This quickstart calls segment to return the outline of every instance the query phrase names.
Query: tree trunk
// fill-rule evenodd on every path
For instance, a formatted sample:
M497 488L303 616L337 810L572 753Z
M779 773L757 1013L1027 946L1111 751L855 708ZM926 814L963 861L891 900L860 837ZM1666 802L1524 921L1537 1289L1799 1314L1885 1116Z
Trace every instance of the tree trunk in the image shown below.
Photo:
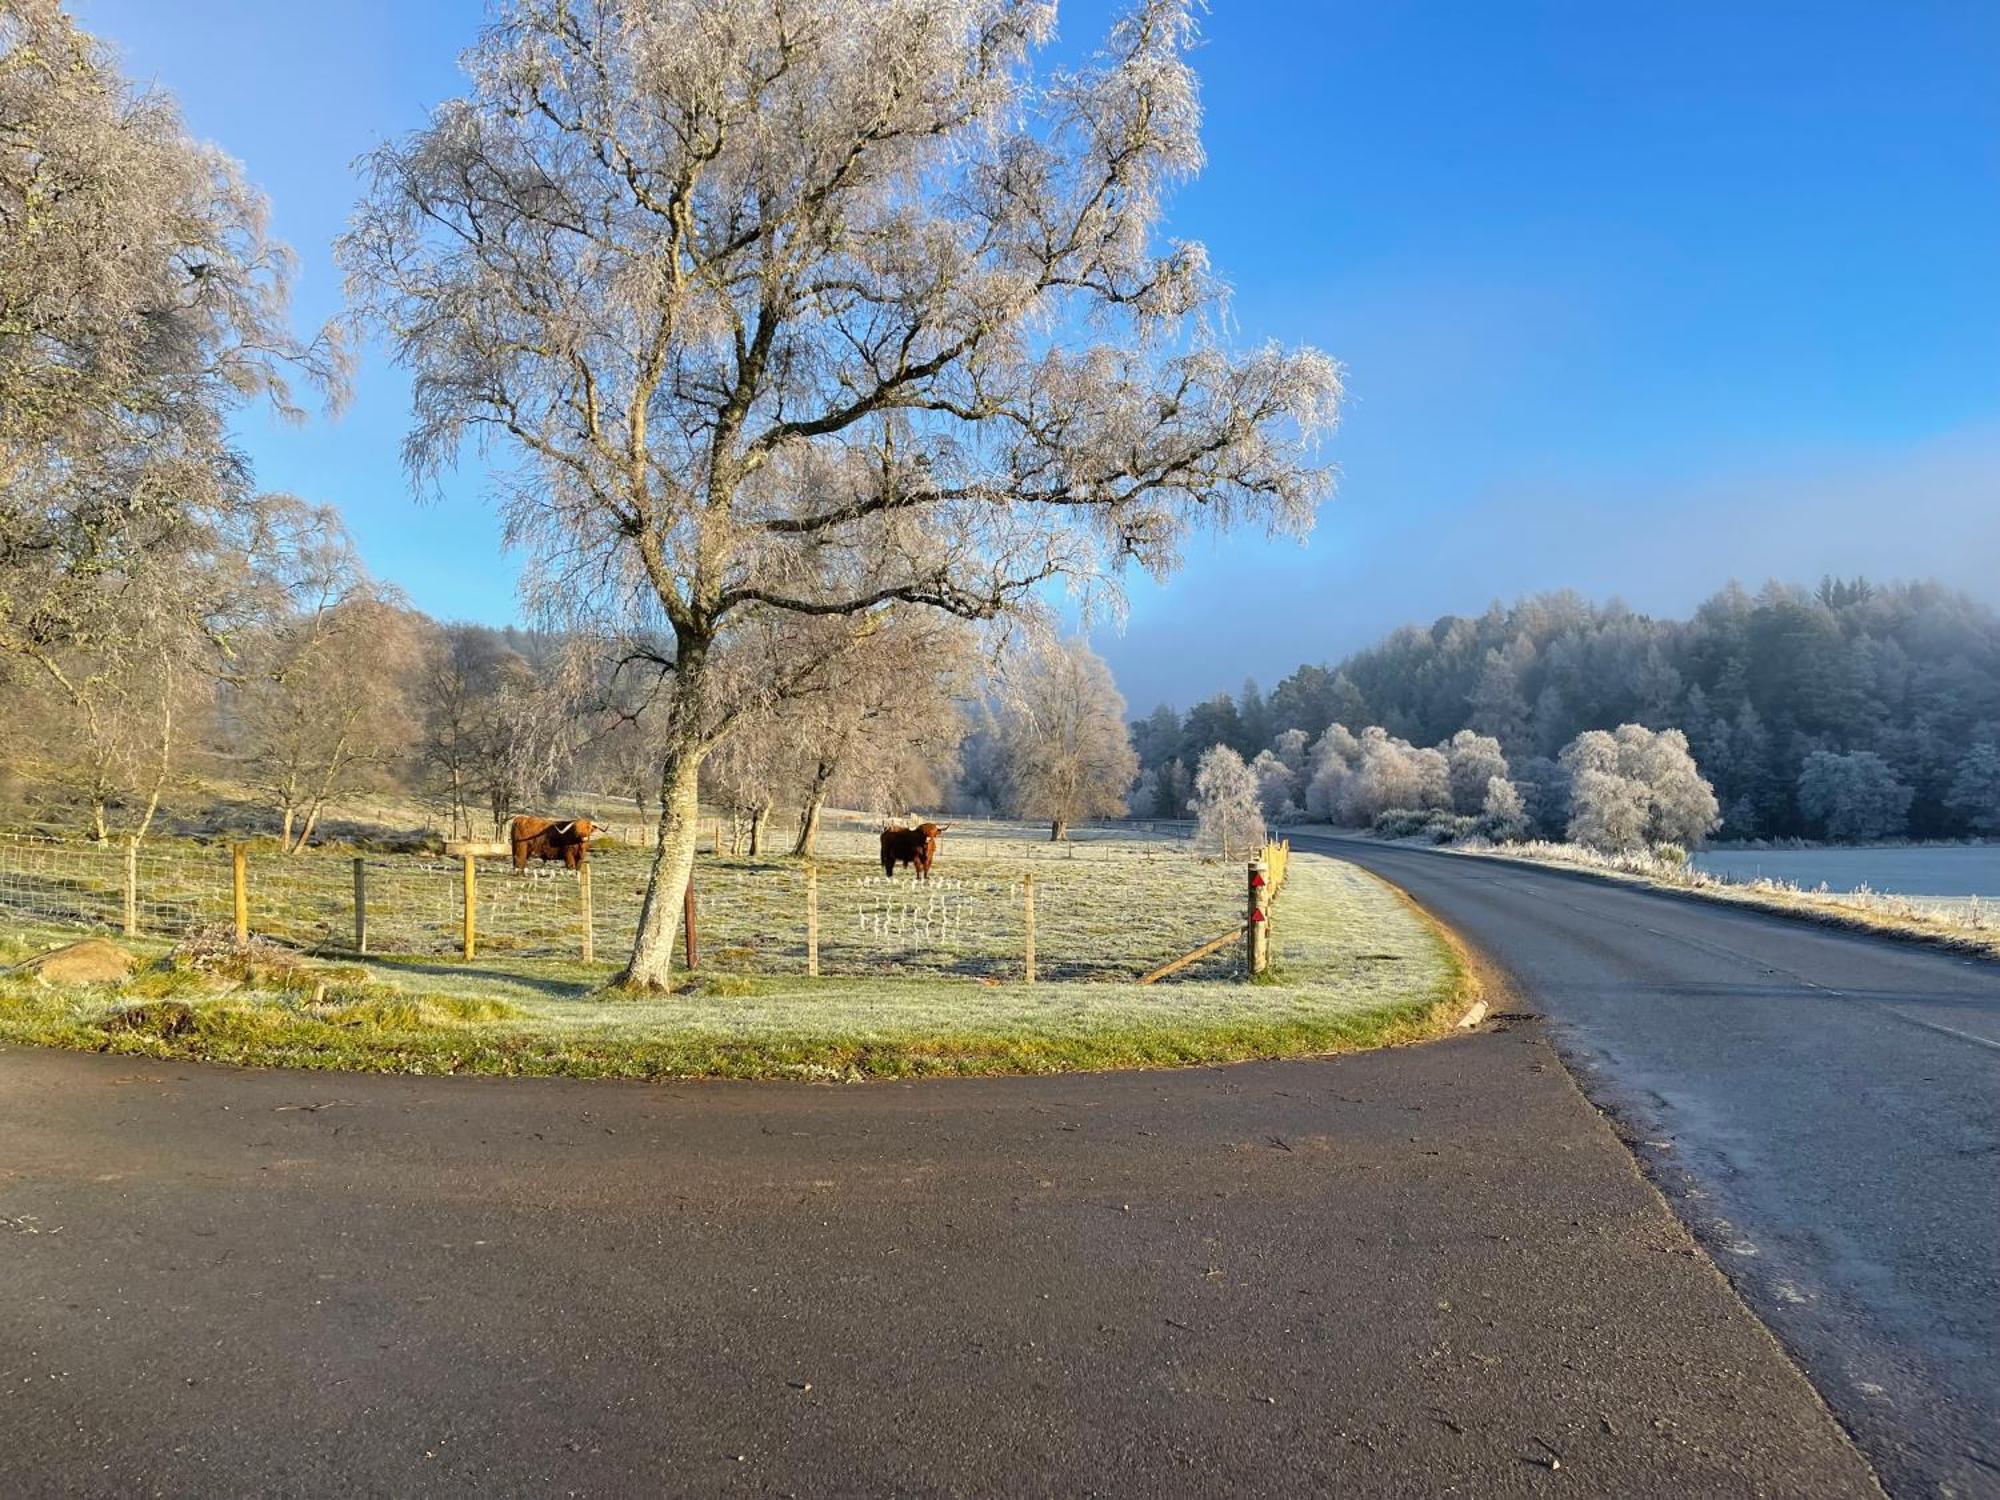
M633 951L619 982L633 988L664 989L673 973L673 950L684 894L693 868L699 822L699 774L703 753L697 745L671 751L663 767L660 816L655 856L642 905Z
M1064 818L1059 816L1052 819L1050 841L1054 842L1065 841L1068 837L1068 821Z
M814 854L824 801L822 795L810 795L802 808L799 831L792 853L796 858L811 858Z
M748 853L751 858L761 857L764 835L772 807L766 802L758 805L752 812L750 824Z
M823 808L833 779L838 769L838 761L823 758L817 761L814 776L807 793L801 813L799 834L792 851L794 857L809 858L814 855Z
M290 853L292 846L292 833L295 817L294 808L288 804L282 808L281 839L281 847L285 852Z

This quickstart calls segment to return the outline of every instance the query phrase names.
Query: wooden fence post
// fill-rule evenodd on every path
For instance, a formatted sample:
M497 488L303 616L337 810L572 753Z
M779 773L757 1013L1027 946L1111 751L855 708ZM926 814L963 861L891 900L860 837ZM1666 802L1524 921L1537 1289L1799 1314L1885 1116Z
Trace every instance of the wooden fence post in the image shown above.
M123 931L125 936L133 937L138 935L137 897L137 839L128 839L125 854L124 890L124 912Z
M1036 924L1033 873L1027 872L1023 880L1024 920L1025 982L1032 985L1037 980L1036 946Z
M247 946L249 934L247 864L247 849L243 844L233 845L232 854L233 901L235 943L239 948Z
M474 856L468 853L462 856L463 910L463 957L468 960L474 959L476 951L476 884Z
M587 857L579 864L578 877L582 928L581 959L586 964L594 962L594 921L591 870Z
M366 897L366 863L363 857L355 857L352 862L353 880L354 946L357 954L365 955L368 949Z
M816 978L819 974L819 924L817 868L809 863L806 869L806 956L808 977Z
M1260 857L1247 866L1246 978L1253 978L1267 971L1269 964L1269 937L1270 865Z
M691 972L698 968L698 941L693 870L691 870L684 890L683 917L685 967Z

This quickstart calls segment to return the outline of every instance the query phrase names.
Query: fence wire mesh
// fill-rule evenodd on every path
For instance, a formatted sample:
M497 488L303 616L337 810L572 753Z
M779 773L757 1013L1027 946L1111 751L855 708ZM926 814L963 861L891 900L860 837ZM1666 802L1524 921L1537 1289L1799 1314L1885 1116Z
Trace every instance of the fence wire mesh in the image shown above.
M1128 979L1241 918L1241 867L1197 860L1176 838L1080 833L1070 844L1035 844L1017 824L954 824L930 881L882 876L870 827L829 827L816 860L820 973L831 976L932 975L1002 981L1020 976L1026 936L1022 878L1035 877L1037 970L1045 980ZM143 846L129 857L125 847L0 835L0 918L116 933L128 925L139 935L177 939L196 927L233 921L232 849L227 843ZM803 974L807 966L807 871L800 861L703 854L694 873L696 928L704 967ZM259 936L312 951L347 952L355 946L355 855L314 849L289 856L260 846L249 855L246 880L249 928ZM368 953L448 956L461 950L463 928L463 862L443 855L361 855ZM480 859L474 880L476 931L481 955L575 959L582 950L584 911L579 877L553 864L517 874L505 859ZM592 937L599 960L618 960L631 943L651 866L650 851L626 846L595 853L590 860ZM1189 976L1218 977L1235 959L1225 953Z

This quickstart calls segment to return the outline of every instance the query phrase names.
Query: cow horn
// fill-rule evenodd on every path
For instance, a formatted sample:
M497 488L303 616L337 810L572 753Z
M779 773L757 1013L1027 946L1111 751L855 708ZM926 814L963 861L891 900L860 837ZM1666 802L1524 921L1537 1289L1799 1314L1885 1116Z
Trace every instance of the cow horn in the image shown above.
M557 825L555 831L560 834L568 834L573 830L575 825L574 820Z

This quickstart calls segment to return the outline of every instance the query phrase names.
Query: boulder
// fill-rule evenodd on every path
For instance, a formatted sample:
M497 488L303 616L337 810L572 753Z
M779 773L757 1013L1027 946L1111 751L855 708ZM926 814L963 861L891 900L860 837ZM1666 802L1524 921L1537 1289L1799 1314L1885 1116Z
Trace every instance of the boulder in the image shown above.
M16 971L30 973L49 983L117 983L127 979L139 962L138 958L110 941L100 938L91 938L47 952L16 966Z

